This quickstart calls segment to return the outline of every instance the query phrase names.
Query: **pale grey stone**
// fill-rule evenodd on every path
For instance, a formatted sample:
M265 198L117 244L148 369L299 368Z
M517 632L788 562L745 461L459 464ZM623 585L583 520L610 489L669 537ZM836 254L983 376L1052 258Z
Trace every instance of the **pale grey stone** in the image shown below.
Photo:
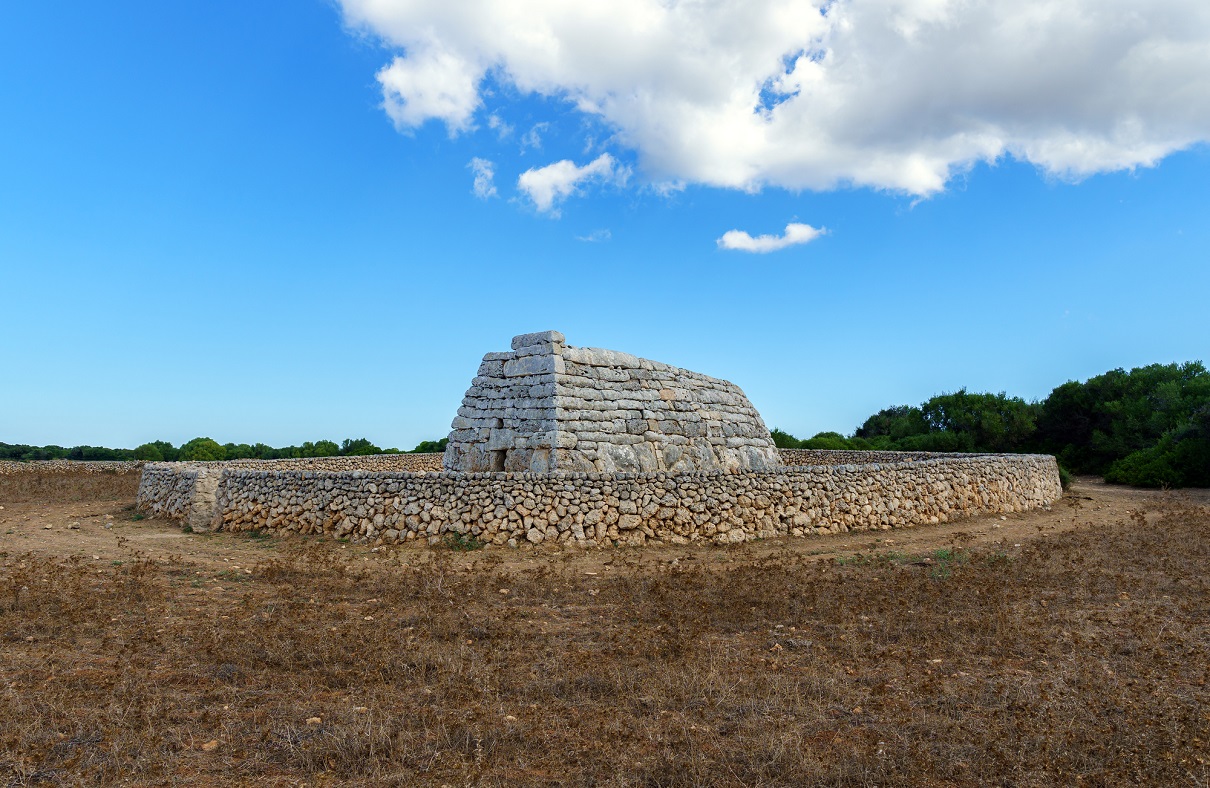
M514 337L511 342L511 347L515 350L525 347L542 344L557 344L561 345L565 343L565 336L560 332L552 330L519 335Z
M561 355L563 349L563 345L555 345L547 343L543 343L517 348L514 352L517 357L521 357L539 355Z
M480 365L478 372L478 376L483 377L503 377L503 360L484 360Z
M514 358L504 362L504 374L506 378L514 378L518 377L560 373L563 371L563 360L560 356L546 355L540 356L529 356Z
M516 434L513 430L499 428L491 430L486 446L488 451L505 450L513 447L516 438Z
M516 337L511 353L486 355L453 425L451 449L446 452L447 467L458 470L519 470L576 469L616 472L729 469L739 467L777 467L779 460L765 425L738 388L727 382L619 352L595 348L567 347L561 333L544 332ZM667 447L679 447L700 439L704 448L667 452Z

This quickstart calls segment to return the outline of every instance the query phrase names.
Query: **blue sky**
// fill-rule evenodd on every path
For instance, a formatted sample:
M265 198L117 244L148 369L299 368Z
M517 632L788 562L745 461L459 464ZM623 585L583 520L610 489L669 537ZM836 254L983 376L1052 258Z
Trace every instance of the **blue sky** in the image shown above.
M937 17L936 2L878 0L896 7L904 52L886 48L886 31L847 41L833 31L804 33L800 68L746 79L757 95L790 80L760 123L704 96L720 81L696 62L654 61L647 51L582 54L576 37L553 22L544 30L561 44L559 58L528 57L534 46L504 19L486 39L418 2L370 3L160 2L6 4L0 11L0 402L0 442L133 446L152 439L288 443L361 436L401 449L445 434L481 356L526 331L561 329L571 344L619 349L731 380L743 388L769 424L806 437L824 429L849 433L874 411L963 387L1042 399L1056 385L1119 367L1208 358L1210 118L1204 38L1167 74L1155 67L1137 91L1096 81L1121 41L1089 44L1046 101L1015 98L1038 90L987 83L997 106L965 100L959 87L934 84L945 63L921 67L920 83L861 86L842 76L845 59L924 61L951 34L987 20ZM763 254L723 247L726 232L779 236L794 222L823 231L815 239ZM1163 2L1174 23L1193 44L1210 29L1196 3ZM749 47L786 65L797 43L761 39ZM490 163L493 194L475 193L474 159ZM1121 105L1098 99L1072 117L1064 109L1103 89ZM696 42L704 63L726 42L708 35ZM836 4L862 28L862 2ZM1004 70L993 54L974 54L992 75ZM892 112L886 91L917 102ZM672 19L672 36L702 20ZM654 13L633 0L618 13ZM978 134L951 120L976 116ZM784 13L772 0L750 12ZM1154 40L1174 39L1157 20Z

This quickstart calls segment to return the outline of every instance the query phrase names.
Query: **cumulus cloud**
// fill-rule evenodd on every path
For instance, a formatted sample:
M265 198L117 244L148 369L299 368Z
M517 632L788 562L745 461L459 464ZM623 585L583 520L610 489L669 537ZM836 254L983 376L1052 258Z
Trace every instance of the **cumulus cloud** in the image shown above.
M647 181L656 185L696 183L754 191L766 187L825 189L851 184L925 195L940 191L956 172L1009 154L1064 178L1153 164L1173 151L1210 139L1210 4L1202 0L725 0L615 0L609 3L569 3L564 0L469 0L456 4L422 0L340 0L347 21L402 52L380 74L386 112L405 130L436 118L456 134L469 128L493 82L509 89L491 92L493 101L530 94L555 99L604 126L613 143L634 152Z
M479 157L474 157L467 166L472 170L474 176L472 188L472 193L481 199L487 199L497 194L497 190L494 184L494 177L495 171L493 162Z
M438 118L444 121L452 134L469 129L475 111L480 105L477 76L474 67L459 53L447 48L438 41L415 49L405 57L396 57L392 63L379 71L377 77L383 92L383 108L399 128L414 127L431 118Z
M604 182L624 179L625 171L617 165L616 160L607 152L586 165L578 166L570 160L562 160L543 167L529 169L518 177L518 188L529 197L539 212L553 212L559 202L578 191L582 184L593 181Z
M782 235L778 236L766 234L754 237L745 231L731 230L715 241L720 249L742 251L753 253L768 253L796 245L805 244L826 233L826 229L818 229L806 224L798 223L788 223Z

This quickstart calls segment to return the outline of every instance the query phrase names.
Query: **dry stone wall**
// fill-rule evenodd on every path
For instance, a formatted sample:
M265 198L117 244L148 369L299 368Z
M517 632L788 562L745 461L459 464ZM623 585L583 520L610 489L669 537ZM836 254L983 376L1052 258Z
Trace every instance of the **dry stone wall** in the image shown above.
M97 475L101 474L120 475L138 474L145 463L139 461L92 461L58 460L19 462L5 460L0 462L0 476L36 475L45 476L84 475Z
M900 462L894 453L878 453L879 463L798 466L765 471L664 473L427 473L255 469L237 466L221 471L208 525L226 530L269 529L388 543L436 541L453 534L497 545L556 542L596 545L692 542L730 543L763 537L905 527L988 513L1014 512L1047 505L1061 496L1056 460L1046 455L927 455ZM168 464L149 465L144 476L160 478L153 486L166 498L159 510L140 491L140 506L183 520L194 511L184 502L186 486L198 483L192 469Z
M218 463L148 463L143 472L136 499L137 509L152 516L189 522L194 503L194 496L199 476L213 472L221 473Z
M244 469L270 473L289 471L338 473L386 472L420 473L441 470L441 453L422 453L288 459L276 460L240 460L207 462L149 463L143 473L136 499L138 509L154 516L183 521L195 530L209 530L216 506L216 496L220 478L226 473Z
M894 452L870 450L818 450L786 449L778 449L784 465L789 467L823 465L864 464L887 462L909 462L937 458L940 454L929 452Z
M140 462L51 460L24 462L0 461L0 503L32 500L51 501L80 500L91 498L123 498L134 494L140 482L140 475L144 464Z
M764 469L782 464L767 427L739 387L729 382L617 351L569 346L560 332L548 331L514 337L511 351L486 354L453 423L445 458L446 470L466 472L629 472Z

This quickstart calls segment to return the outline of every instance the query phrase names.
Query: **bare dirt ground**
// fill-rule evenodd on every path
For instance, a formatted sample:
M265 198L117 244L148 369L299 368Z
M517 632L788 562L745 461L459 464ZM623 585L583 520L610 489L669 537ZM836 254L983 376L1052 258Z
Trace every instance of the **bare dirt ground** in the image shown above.
M255 534L185 534L174 524L136 518L131 499L0 503L0 785L921 785L1210 785L1210 491L1144 491L1082 479L1051 509L903 530L762 541L724 548L707 545L604 550L569 548L457 550L447 546L391 548Z

